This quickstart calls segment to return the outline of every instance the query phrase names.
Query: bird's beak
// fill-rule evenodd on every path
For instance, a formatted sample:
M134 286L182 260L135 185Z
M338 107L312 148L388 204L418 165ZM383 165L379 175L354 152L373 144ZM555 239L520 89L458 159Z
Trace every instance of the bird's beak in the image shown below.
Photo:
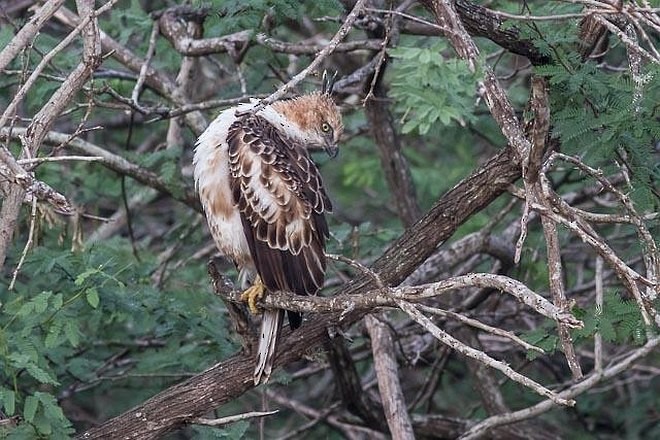
M328 155L329 157L334 158L337 156L339 149L337 145L333 142L327 142L324 148L324 150Z

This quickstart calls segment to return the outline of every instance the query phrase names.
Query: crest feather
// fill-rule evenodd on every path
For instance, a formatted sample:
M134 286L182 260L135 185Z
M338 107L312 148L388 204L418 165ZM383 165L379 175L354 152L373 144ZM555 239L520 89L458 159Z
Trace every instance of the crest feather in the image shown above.
M333 93L334 86L337 75L337 70L331 76L325 69L322 75L322 94L329 96Z

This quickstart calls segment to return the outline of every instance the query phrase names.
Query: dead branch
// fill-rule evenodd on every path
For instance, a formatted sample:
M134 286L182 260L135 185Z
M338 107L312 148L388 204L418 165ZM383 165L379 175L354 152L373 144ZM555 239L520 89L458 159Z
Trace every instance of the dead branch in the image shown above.
M415 439L412 426L401 387L398 364L395 357L395 350L392 331L389 326L379 320L384 318L384 313L378 318L371 314L365 317L365 324L370 336L375 369L378 382L378 387L383 405L390 433L393 439Z
M214 409L244 393L255 385L252 377L254 358L249 354L238 354L202 373L167 389L133 409L81 434L80 439L98 439L112 437L154 439ZM372 269L389 285L395 285L401 282L423 261L432 253L440 242L447 239L465 220L488 204L507 189L508 185L520 176L520 169L512 159L511 150L507 148L481 166L477 171L457 185L440 199L429 212L407 231L377 260ZM340 314L335 313L325 317L317 317L304 324L304 331L286 332L282 334L275 363L276 368L299 359L315 347L320 347L327 338L327 325L332 322L337 322ZM347 295L357 294L369 290L375 282L367 275L359 275L341 291ZM361 318L365 313L356 311L348 314L344 320L346 326Z
M175 199L180 201L198 211L201 211L196 196L191 189L182 192L177 188L166 182L159 176L155 173L127 160L121 156L110 152L92 143L79 138L71 139L70 135L53 131L46 133L43 142L49 144L57 145L64 144L66 148L81 154L85 154L97 158L98 162L110 169L117 172L122 175L126 175L147 186L169 195ZM11 132L11 137L17 137L25 135L28 129L20 128L14 128ZM8 135L9 130L4 129L0 131L0 138L4 138Z
M263 417L275 414L279 412L277 409L273 411L260 412L256 411L230 416L213 419L200 418L194 419L191 423L195 424L208 426L219 427L239 421Z
M147 67L145 77L145 84L178 106L186 106L190 104L188 97L182 94L178 91L175 83L169 77L159 70L152 67ZM104 52L110 54L121 63L135 73L140 73L145 62L124 46L120 44L101 30L99 33L101 44ZM201 134L208 125L206 119L200 111L185 112L185 121L190 128L197 136ZM71 27L75 27L79 21L79 17L75 14L63 6L55 15L54 17L65 25Z
M38 150L44 138L57 118L84 84L101 62L100 53L98 25L96 19L97 15L111 8L117 0L110 0L98 10L94 10L94 2L89 0L79 0L77 5L84 18L77 27L44 58L31 74L30 78L36 78L41 69L46 65L47 60L72 41L81 32L83 36L83 55L82 60L50 98L32 120L25 133L24 150L32 157L36 156ZM14 231L21 206L25 197L26 191L22 186L13 186L4 201L0 213L0 268L4 265L7 249ZM0 127L3 127L15 108L22 99L19 91L3 114L0 118ZM24 94L32 84L29 78L21 88Z
M564 399L573 399L586 391L591 389L597 384L603 381L611 378L630 368L632 364L653 352L660 344L660 337L656 337L647 341L645 345L635 350L625 358L613 364L601 372L593 372L585 377L579 382L571 386L557 395ZM549 400L545 400L537 404L524 409L504 414L492 416L474 425L466 432L459 437L462 440L474 440L480 437L491 429L500 426L522 420L528 419L546 412L554 408L556 404Z
M38 9L31 18L19 31L14 37L0 53L0 71L3 71L10 62L18 55L20 51L28 45L43 26L61 6L65 0L49 0Z
M252 110L257 111L265 106L270 104L280 99L295 87L312 72L319 68L324 59L328 57L334 50L337 46L346 36L351 29L354 23L364 6L365 0L357 0L353 8L344 21L341 27L326 46L322 49L311 63L300 72L293 77L290 81L280 87L276 91L266 98L262 100L258 106Z

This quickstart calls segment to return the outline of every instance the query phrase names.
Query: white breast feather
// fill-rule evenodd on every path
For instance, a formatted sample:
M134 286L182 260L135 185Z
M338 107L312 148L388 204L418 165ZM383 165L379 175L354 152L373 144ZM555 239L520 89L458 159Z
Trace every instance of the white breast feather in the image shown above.
M251 263L249 249L240 218L238 209L232 208L229 215L225 215L216 207L223 203L227 206L234 206L229 185L228 149L227 136L229 128L236 120L235 111L246 111L253 106L253 102L221 112L198 139L193 160L195 184L200 195L200 200L204 209L212 236L219 249L227 256L234 259L240 265Z

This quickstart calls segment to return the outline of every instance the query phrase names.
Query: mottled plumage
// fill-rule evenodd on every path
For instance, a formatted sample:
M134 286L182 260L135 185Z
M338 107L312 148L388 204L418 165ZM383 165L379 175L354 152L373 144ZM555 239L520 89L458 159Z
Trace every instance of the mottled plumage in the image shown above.
M322 287L325 270L325 241L330 234L323 213L331 211L331 205L323 186L319 171L306 150L299 142L285 138L274 126L261 116L248 114L239 119L230 126L228 135L230 184L234 204L239 208L241 220L254 265L264 284L270 291L283 290L301 294L314 294ZM297 328L302 320L298 313L288 312L291 328Z
M253 279L258 275L267 291L283 290L305 295L316 294L322 286L326 267L324 251L329 232L324 214L332 209L318 169L308 153L314 150L324 150L334 157L343 128L339 111L327 93L314 93L289 100L280 101L257 112L251 111L257 101L223 111L199 138L194 156L194 178L213 238L219 249L236 263L243 279ZM264 312L254 383L266 382L271 372L276 340L281 326L283 311ZM301 314L288 311L291 328L299 327L302 319Z

